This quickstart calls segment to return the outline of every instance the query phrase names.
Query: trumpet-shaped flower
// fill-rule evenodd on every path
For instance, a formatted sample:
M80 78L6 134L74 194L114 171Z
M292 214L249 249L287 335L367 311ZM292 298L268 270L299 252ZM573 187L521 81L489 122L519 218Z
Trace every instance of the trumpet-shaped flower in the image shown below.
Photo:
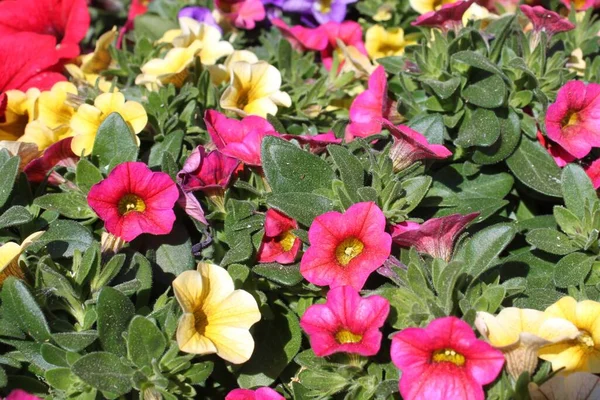
M142 162L125 162L115 167L106 179L92 186L87 198L88 203L91 207L105 223L105 229L110 233L128 242L145 233L156 235L168 234L172 229L175 219L173 208L179 196L178 188L168 174L161 172L153 172Z
M268 387L262 387L255 390L245 389L235 389L229 392L225 398L225 400L285 400L284 397L274 390Z
M260 320L261 316L255 299L248 292L241 290L234 290L233 281L225 269L210 263L199 263L197 271L186 271L180 274L173 282L173 287L177 300L183 311L177 330L177 342L181 351L196 354L210 354L215 353L224 360L237 364L246 362L251 356L254 349L254 341L249 331L250 327Z
M386 30L383 26L375 24L370 27L366 32L365 41L365 47L370 57L374 60L385 57L403 55L407 46L418 44L414 35L408 35L405 37L403 28L395 28Z
M327 36L320 27L314 29L298 25L291 27L287 25L284 21L278 18L276 18L271 20L272 24L278 28L282 34L290 43L294 49L298 51L305 50L313 50L320 51L325 49L329 44Z
M86 155L91 154L98 129L104 120L112 113L116 112L122 117L135 135L142 131L146 125L148 120L147 114L144 108L140 103L133 101L125 101L125 96L121 93L104 93L95 98L94 105L83 104L77 109L76 113L72 118L70 124L74 136L72 144L72 150L78 155Z
M177 179L179 183L185 191L193 191L200 190L209 193L215 189L225 190L239 166L239 161L232 157L225 155L218 150L214 150L207 153L203 146L197 146L187 159L182 169L178 174Z
M416 11L420 14L425 14L434 11L439 10L442 6L446 4L450 4L455 2L458 0L409 0L410 6Z
M388 300L378 295L361 298L357 290L349 286L342 286L331 289L327 295L327 300L325 304L312 305L306 310L301 319L300 324L304 331L309 335L311 346L317 356L326 356L340 352L359 354L365 356L371 356L377 354L380 348L382 337L381 329L389 313L390 305Z
M291 99L288 94L279 90L281 86L281 75L277 68L263 61L251 64L243 61L233 63L231 67L231 76L230 85L224 92L220 100L220 104L223 109L229 110L234 112L241 116L254 115L265 117L269 114L275 115L278 110L278 106L291 107Z
M507 361L507 370L516 381L523 371L532 375L538 363L538 350L543 346L574 339L579 335L579 331L573 323L561 318L553 318L541 311L529 309L520 309L512 307L503 309L497 316L484 312L478 312L475 324L479 331L491 345L504 353Z
M530 6L525 4L520 6L520 9L532 23L534 32L539 32L544 31L549 37L556 33L569 31L575 29L575 25L566 18L562 17L555 12L546 9L541 6Z
M28 123L34 119L36 114L35 110L38 97L40 93L38 89L32 88L25 93L19 90L10 90L3 93L5 98L3 119L0 123L0 140L5 140L16 141L25 133L25 129Z
M462 25L463 15L470 7L474 2L474 0L461 0L451 3L443 4L439 9L425 13L417 18L412 24L414 26L420 26L437 27L445 31L459 29Z
M18 263L18 259L25 249L41 236L45 232L41 231L32 234L25 239L23 241L21 245L13 242L8 242L4 244L0 245L0 287L5 279L11 276L19 278L24 278L24 274Z
M348 47L353 47L362 54L368 55L362 37L363 34L361 26L356 22L352 21L345 21L341 23L329 22L320 26L320 29L315 30L314 34L322 35L324 33L328 39L329 45L321 51L321 58L324 65L327 70L331 70L333 63L333 55L335 51L340 59L343 63L343 54L338 44L338 40Z
M568 81L558 92L556 101L547 108L546 121L547 136L577 158L583 158L590 152L592 147L600 147L600 85L593 83L586 85L580 81Z
M276 262L282 264L289 264L294 262L302 244L301 240L291 231L298 228L297 222L293 219L274 209L269 209L266 213L265 218L263 239L257 254L258 261L263 263Z
M209 65L207 68L211 76L212 82L217 85L230 81L232 71L232 67L235 62L244 61L251 64L256 63L259 61L257 56L249 50L236 50L226 57L225 61L221 64Z
M567 296L562 298L545 310L546 314L552 317L561 318L571 322L579 329L579 334L574 340L542 347L539 352L539 357L551 363L553 371L563 368L565 373L576 372L583 372L600 373L600 303L589 300L578 302L573 298Z
M473 331L467 323L455 317L446 317L433 320L426 328L406 328L392 337L391 360L403 372L399 385L401 396L406 400L450 399L457 400L484 400L484 394L482 386L492 382L502 370L504 359L502 353L483 341L477 339Z
M44 152L42 156L28 163L24 168L24 172L30 182L41 183L47 178L49 184L57 186L67 181L55 170L56 167L75 168L79 158L71 149L72 138L70 137L59 141L49 146Z
M304 278L316 285L334 287L349 285L358 290L362 289L369 275L382 265L389 256L391 249L391 236L385 232L385 216L374 202L362 202L350 206L343 215L337 212L328 212L315 218L308 232L310 246L302 257L300 271Z
M209 134L213 142L219 151L226 155L237 159L248 165L258 166L262 165L260 157L262 140L266 136L279 136L271 124L263 118L256 116L248 116L240 120L225 117L224 115L214 110L207 110L204 119Z
M245 29L254 29L256 22L264 20L266 16L266 14L264 6L260 0L215 0L215 5L225 19L238 28Z
M192 65L198 52L201 51L202 43L198 41L194 41L189 47L181 48L174 48L168 51L164 58L156 58L149 61L141 67L141 74L136 77L135 83L139 85L145 85L147 89L157 91L160 87L172 84L179 89L183 85L189 74L188 68Z
M584 372L579 372L567 375L557 375L553 377L539 386L533 382L529 383L528 388L531 400L590 400L600 398L600 377L590 373Z

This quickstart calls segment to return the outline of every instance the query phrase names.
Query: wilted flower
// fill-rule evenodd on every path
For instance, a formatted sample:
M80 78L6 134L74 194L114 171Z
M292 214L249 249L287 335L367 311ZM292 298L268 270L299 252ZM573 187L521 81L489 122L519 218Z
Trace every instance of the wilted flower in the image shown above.
M65 179L54 169L57 167L75 168L79 158L71 149L72 138L68 137L53 144L45 150L41 157L31 161L23 168L29 182L40 183L47 179L49 184L57 186L65 182Z
M458 30L462 25L463 16L469 7L473 4L474 0L466 0L464 1L460 1L444 4L440 8L433 11L430 11L418 17L411 25L416 26L420 26L437 27L445 31L450 30Z
M331 289L328 293L326 303L313 305L308 308L303 315L300 322L301 327L309 336L312 349L316 355L322 357L341 352L359 354L365 356L376 355L380 348L382 337L380 329L384 324L390 309L389 301L382 297L377 295L361 298L357 290L349 286L342 286Z
M416 11L420 14L425 14L429 12L438 10L444 5L453 3L457 0L409 0L410 6Z
M492 382L502 370L504 359L502 353L483 341L477 339L473 331L467 323L455 317L446 317L433 320L426 328L406 328L392 337L391 360L402 372L399 386L402 397L406 400L450 399L457 400L484 400L484 394L482 386Z
M330 144L338 144L342 143L342 138L337 138L333 132L329 131L330 132L314 135L296 135L286 134L281 136L287 140L295 140L302 145L308 145L311 152L318 153L322 151Z
M568 375L557 375L545 382L540 386L533 382L529 382L528 389L532 400L588 400L600 398L600 377L590 373L584 372L579 372Z
M374 60L385 57L403 55L406 47L417 44L416 37L413 35L408 35L405 37L403 28L394 28L386 30L383 26L375 24L370 27L366 32L365 41L365 47L370 57Z
M257 253L257 261L263 263L276 262L282 264L289 264L294 262L302 244L301 240L291 231L298 229L298 225L295 220L274 209L268 209L265 215L264 232L263 240Z
M261 387L255 390L245 389L235 389L229 392L225 398L225 400L285 400L285 398L274 390L268 387Z
M24 274L18 263L19 256L25 251L25 249L41 236L45 232L42 231L36 232L24 239L21 245L13 242L8 242L4 244L0 245L0 287L5 279L11 276L19 278L24 278Z
M254 341L249 331L250 327L260 320L261 316L256 300L247 292L243 290L234 290L233 280L226 270L211 263L199 263L197 271L186 271L180 274L173 282L173 287L177 300L183 311L177 330L177 342L181 351L196 354L216 354L225 360L235 364L245 363L250 357L254 349Z
M308 234L311 245L302 256L300 271L304 278L316 285L334 287L349 285L358 290L362 289L369 275L382 265L389 256L391 249L391 236L385 232L385 216L374 202L362 202L350 206L343 214L332 211L321 215L315 218L310 227Z

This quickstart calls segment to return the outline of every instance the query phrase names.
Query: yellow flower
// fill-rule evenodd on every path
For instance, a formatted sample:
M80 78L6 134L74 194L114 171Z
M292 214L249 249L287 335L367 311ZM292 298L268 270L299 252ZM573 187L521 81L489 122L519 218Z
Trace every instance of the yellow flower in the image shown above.
M212 82L216 85L220 85L220 84L229 80L231 75L232 67L233 63L240 61L244 61L250 63L255 63L259 61L257 56L250 51L246 50L236 50L228 56L225 60L223 64L219 64L211 65L207 67L211 77Z
M524 372L533 373L538 363L538 351L541 346L574 339L579 333L578 329L569 321L559 318L554 318L538 310L514 308L504 308L497 316L484 312L478 312L475 323L477 328L490 344L504 353L507 361L507 369L510 375L516 380Z
M77 110L76 114L72 117L70 125L74 136L71 147L74 153L78 155L88 155L91 153L98 129L104 120L113 112L119 113L132 130L137 135L146 126L148 119L145 109L142 105L134 101L125 101L125 96L121 93L104 93L99 95L94 101L94 105L82 104Z
M573 50L566 65L570 72L575 72L578 76L583 77L585 74L586 66L586 62L583 56L582 48L578 48Z
M10 276L14 276L18 278L24 278L24 274L18 263L19 256L23 253L25 249L41 236L45 232L42 231L33 233L29 236L19 245L13 242L8 242L0 246L0 286L4 281L4 280Z
M376 14L373 16L373 20L377 21L378 22L387 21L391 19L392 17L392 12L394 9L393 5L389 3L386 3L378 7Z
M227 110L231 110L241 116L254 115L265 117L269 114L276 115L279 106L287 107L291 106L291 99L288 94L279 90L281 85L281 74L275 67L263 61L251 64L243 61L232 63L230 85L224 92L220 100L221 107Z
M374 60L385 57L403 55L406 47L417 43L415 35L409 35L405 38L403 28L395 28L387 30L382 25L373 25L367 30L365 40L365 47L370 57Z
M372 64L368 57L362 53L354 46L347 46L339 39L337 39L337 44L338 48L341 52L344 62L340 71L340 75L346 72L353 72L355 77L358 79L368 78L376 68L376 66Z
M477 4L473 3L465 12L463 15L462 20L463 25L466 27L470 19L475 21L480 20L481 22L481 29L485 29L489 24L491 22L499 18L497 14L490 13L488 9Z
M562 298L545 310L546 315L565 319L573 323L579 329L579 335L573 340L567 342L546 346L540 349L539 357L550 362L554 371L564 367L564 372L575 372L580 371L585 372L600 373L600 303L589 300L578 302L573 298L568 296Z
M225 269L210 263L199 263L197 271L185 271L172 282L176 298L184 313L179 322L176 338L181 351L196 354L210 354L215 353L220 357L232 363L239 364L247 361L251 356L254 349L254 341L248 329L261 318L256 300L247 292L242 290L234 290L233 280Z
M5 122L0 123L0 140L6 140L15 141L24 134L25 126L29 122L35 118L35 107L40 91L32 88L25 93L18 90L10 90L6 92L7 98L7 105L5 113Z
M19 142L31 143L36 145L38 149L43 150L47 149L48 147L62 139L70 136L71 132L70 127L58 129L51 129L49 128L39 120L35 120L27 124L24 134L19 138Z
M533 382L529 383L528 388L531 400L588 400L600 398L600 377L590 373L584 372L578 372L568 375L558 375L545 382L540 386Z
M23 169L29 162L38 157L41 153L36 145L32 143L28 143L11 141L0 141L0 150L6 149L10 156L20 156L20 163L19 170L23 171Z
M420 14L424 14L431 11L435 11L440 9L444 4L449 4L455 2L459 0L409 0L411 7Z

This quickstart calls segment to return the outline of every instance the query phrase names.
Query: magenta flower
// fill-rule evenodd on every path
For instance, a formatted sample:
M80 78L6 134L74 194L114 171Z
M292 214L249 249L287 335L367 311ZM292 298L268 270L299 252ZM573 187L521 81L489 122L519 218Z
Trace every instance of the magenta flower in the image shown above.
M58 173L54 169L57 167L62 167L75 168L79 158L71 149L72 138L70 137L59 141L53 144L46 149L42 157L33 160L26 165L23 171L26 175L28 180L35 183L41 183L47 178L49 184L57 186L67 181Z
M453 3L443 4L439 10L428 12L418 17L411 25L416 26L438 27L444 31L461 29L462 25L462 18L467 9L473 4L474 0L466 0L464 1L458 1Z
M334 131L328 131L327 133L312 135L307 134L305 135L296 135L286 134L281 136L287 140L294 140L298 141L302 145L308 145L312 153L318 153L324 150L328 144L339 144L342 142L342 138L337 138L333 132Z
M268 387L261 387L255 390L245 389L235 389L229 392L225 398L225 400L285 400L285 398L274 390Z
M250 30L255 28L256 22L264 20L266 15L265 8L260 0L215 0L214 2L215 6L223 15L228 21L238 28Z
M392 241L402 247L409 247L414 246L419 252L428 254L435 258L439 258L448 261L451 259L454 243L465 227L479 215L479 213L473 213L466 215L456 214L438 218L432 218L421 224L408 221L398 224L392 227Z
M278 18L276 18L271 20L272 24L279 29L283 37L287 39L295 50L299 51L312 50L320 51L325 49L328 44L327 36L324 32L321 27L313 28L309 28L299 25L291 27L287 25L284 21Z
M384 121L384 127L389 130L393 138L393 143L389 155L393 162L394 171L398 172L413 164L414 162L425 159L443 159L453 155L448 149L442 145L434 144L430 144L424 136L405 125L394 126L390 121Z
M546 115L546 124L547 136L577 158L583 158L590 152L592 147L600 147L600 85L593 83L586 85L580 81L568 81L558 92L556 101L548 107Z
M304 331L309 335L311 346L315 354L322 357L341 352L359 354L363 356L371 356L377 354L380 348L382 337L381 329L389 313L390 307L389 301L382 297L375 295L362 299L357 290L349 286L342 286L331 289L327 295L327 300L325 304L319 304L310 306L301 318L300 324Z
M491 383L501 371L504 363L504 357L501 351L494 349L490 344L477 339L473 331L467 323L455 317L447 317L434 320L425 328L406 328L392 337L391 360L403 372L399 384L400 392L404 400L427 400L442 399L465 400L485 400L482 386Z
M30 394L20 389L16 389L11 391L9 395L4 399L7 400L42 400L36 396Z
M294 262L302 244L301 240L293 234L292 230L297 229L299 224L293 219L288 217L275 209L269 209L265 214L264 235L261 245L258 251L257 258L259 262L263 263L276 262L282 264L290 264Z
M363 202L355 204L348 208L344 214L336 212L328 212L315 218L309 229L308 235L311 245L302 257L300 271L304 278L315 285L335 287L349 285L358 290L362 289L369 275L384 263L391 253L391 236L385 232L386 219L382 211L372 202Z
M532 23L534 32L538 32L545 31L549 37L556 33L569 31L575 28L575 25L566 18L562 17L556 12L548 10L541 6L537 6L521 5L520 8L523 13Z
M89 192L87 200L90 206L105 223L105 229L110 233L128 242L145 233L161 235L171 232L175 219L173 208L179 196L178 188L168 174L161 172L152 172L143 162L125 162L115 167L106 179L94 185Z
M594 161L588 166L585 169L586 174L588 175L595 189L599 189L600 187L600 159L597 159Z
M548 152L553 158L556 163L559 167L563 167L577 159L569 153L563 148L559 145L544 137L542 133L539 130L537 133L537 138L539 142Z
M279 136L271 124L263 118L258 116L248 116L240 120L228 118L222 114L214 110L207 110L204 119L210 136L215 145L223 154L237 159L248 165L257 166L261 165L260 153L262 140L266 136Z
M333 53L338 49L337 40L341 40L346 46L352 46L367 57L368 55L362 38L363 34L361 26L357 22L351 21L345 21L341 23L333 22L328 22L320 26L323 31L315 31L315 34L321 35L323 33L327 36L329 44L326 48L321 51L321 58L324 65L327 70L331 69L333 62ZM340 62L340 69L342 65Z
M197 146L187 159L182 169L177 176L177 181L185 191L195 191L200 190L210 195L215 191L222 191L227 188L231 179L234 175L240 163L237 159L225 155L218 150L214 150L207 153L203 146Z

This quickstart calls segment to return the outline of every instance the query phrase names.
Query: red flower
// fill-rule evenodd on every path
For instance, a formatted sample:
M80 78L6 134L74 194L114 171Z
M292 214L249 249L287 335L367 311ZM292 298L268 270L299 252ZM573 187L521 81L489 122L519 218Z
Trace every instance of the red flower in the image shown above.
M298 51L307 50L313 50L320 51L325 49L329 42L327 36L321 27L313 28L307 28L300 25L290 27L282 19L275 18L270 21L280 30L282 34L290 43L294 49Z
M145 14L147 12L148 6L151 0L132 0L129 10L126 22L119 32L119 36L117 40L117 48L121 48L123 38L126 33L134 28L134 21L137 16Z
M575 25L555 12L546 9L541 6L537 6L521 5L520 8L527 18L532 22L534 31L537 32L544 31L550 36L556 33L569 31L575 28Z
M563 167L572 162L576 160L576 158L559 145L548 139L539 131L537 133L537 138L539 142L548 152L553 158L556 163L559 167Z
M80 54L79 43L85 36L90 24L90 17L85 0L5 0L0 3L0 36L21 32L33 32L44 35L50 35L56 38L58 44L57 48L60 58L73 58Z
M282 264L289 264L294 262L297 254L301 246L301 240L292 233L292 230L298 228L297 222L276 210L270 208L266 213L265 218L264 231L265 231L263 239L257 255L258 261L262 263L276 262Z
M393 363L403 372L399 385L401 396L406 400L426 400L441 399L464 400L484 400L484 394L482 386L492 382L502 370L504 359L502 352L493 348L490 344L477 339L473 331L467 323L455 317L447 317L434 320L425 328L407 328L396 334L392 339L391 355Z
M428 12L418 17L411 25L416 26L438 27L445 31L462 27L462 17L468 8L473 4L474 0L467 0L465 1L459 1L454 3L444 4L442 6L439 10Z
M24 172L30 182L38 183L42 182L47 178L49 184L57 186L65 182L64 178L54 170L57 167L66 167L75 168L79 158L71 149L72 138L71 137L59 141L53 144L46 149L42 157L35 159L25 166Z
M215 190L222 190L226 188L238 167L240 163L237 159L227 156L216 150L212 151L207 154L204 146L198 146L187 159L182 169L178 174L177 179L184 191L193 191L200 190L209 194Z
M128 242L145 233L157 235L168 234L172 229L175 219L173 208L179 196L178 188L168 174L161 172L153 172L142 162L125 162L115 167L107 178L92 187L88 195L88 203L92 208L105 223L105 227L108 232Z

